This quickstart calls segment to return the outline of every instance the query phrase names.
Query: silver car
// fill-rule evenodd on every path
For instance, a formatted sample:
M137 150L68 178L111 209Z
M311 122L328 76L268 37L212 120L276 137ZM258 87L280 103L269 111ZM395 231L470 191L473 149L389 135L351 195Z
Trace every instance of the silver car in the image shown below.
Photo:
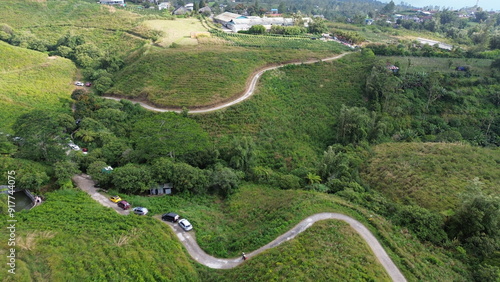
M187 219L181 219L178 223L181 228L186 231L189 231L193 229L192 225L190 223Z
M138 215L146 215L148 213L148 209L143 207L135 207L134 209L133 207L133 212Z

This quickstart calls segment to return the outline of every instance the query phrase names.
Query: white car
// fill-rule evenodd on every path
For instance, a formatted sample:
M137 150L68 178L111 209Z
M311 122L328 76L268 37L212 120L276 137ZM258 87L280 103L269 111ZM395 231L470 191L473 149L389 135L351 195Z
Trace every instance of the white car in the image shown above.
M178 223L180 227L186 231L189 231L193 229L192 225L190 223L187 219L180 219Z
M76 81L75 84L77 86L84 86L84 83L79 81Z
M68 146L72 149L77 151L81 149L80 148L78 145L71 143L69 143Z
M138 215L146 215L148 213L148 209L143 207L135 207L134 209L133 207L133 212Z

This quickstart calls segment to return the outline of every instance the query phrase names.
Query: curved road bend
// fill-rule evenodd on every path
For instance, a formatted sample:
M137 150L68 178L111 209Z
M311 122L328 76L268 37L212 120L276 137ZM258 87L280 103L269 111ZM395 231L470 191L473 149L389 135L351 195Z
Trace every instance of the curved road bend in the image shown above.
M256 256L266 250L276 247L282 243L292 239L318 221L332 219L345 221L365 240L379 261L386 270L393 281L402 282L407 280L393 262L373 234L360 222L348 216L337 213L318 213L304 219L291 229L266 245L252 252L246 254L248 258ZM176 235L192 257L198 262L211 268L220 269L227 269L236 267L244 262L241 257L226 259L216 258L205 253L197 244L194 232L185 232L176 224L164 222L171 227ZM75 175L73 179L79 188L86 192L95 200L104 206L114 208L119 214L126 215L130 212L122 210L104 196L98 192L94 186L94 182L88 175L82 174L80 175ZM153 216L161 221L160 215Z
M254 94L256 87L258 81L262 74L267 71L277 69L289 65L293 65L310 64L322 61L330 61L338 59L350 53L344 53L339 55L322 59L314 59L303 62L296 62L266 67L253 74L251 78L250 82L242 95L233 100L223 104L211 107L198 109L189 110L189 113L204 113L219 110L234 105L243 101L247 99ZM102 98L110 99L118 101L122 100L122 99L131 101L139 104L143 107L149 110L160 112L181 112L182 110L171 108L160 108L152 106L142 102L138 102L131 99L123 98L119 98L108 96L102 96Z

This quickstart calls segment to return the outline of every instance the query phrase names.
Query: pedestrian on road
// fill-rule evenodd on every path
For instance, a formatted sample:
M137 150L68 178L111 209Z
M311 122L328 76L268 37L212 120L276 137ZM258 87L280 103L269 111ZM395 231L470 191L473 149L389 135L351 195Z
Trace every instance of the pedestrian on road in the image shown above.
M247 258L245 253L243 252L242 251L242 256L243 260L246 260Z

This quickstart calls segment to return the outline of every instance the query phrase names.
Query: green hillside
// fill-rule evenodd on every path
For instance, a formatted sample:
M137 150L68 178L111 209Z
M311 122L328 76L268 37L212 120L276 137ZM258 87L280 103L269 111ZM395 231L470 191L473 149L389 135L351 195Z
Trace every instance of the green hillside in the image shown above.
M181 107L186 106L203 106L212 105L225 101L243 91L248 78L252 73L265 65L290 61L299 61L311 58L325 57L334 54L327 52L315 52L304 50L267 50L249 49L226 46L222 48L205 45L198 48L172 48L168 49L150 48L135 60L131 61L124 69L117 73L114 86L105 93L107 94L146 100L156 105Z
M123 216L110 209L103 207L83 192L70 190L64 190L45 194L47 201L42 205L30 211L16 213L18 249L16 281L33 280L65 281L75 279L80 281L113 280L225 281L250 279L262 281L312 277L329 280L364 280L387 281L387 275L358 235L344 223L335 221L320 222L294 240L283 244L251 259L246 263L234 269L226 270L215 270L193 263L172 231L163 223L149 216L141 217L133 215ZM317 212L341 212L356 218L369 228L380 240L397 265L409 280L434 280L438 279L464 281L463 264L439 248L423 244L388 221L368 211L356 208L337 197L321 193L292 190L287 191L256 185L244 185L231 199L223 201L215 197L181 196L146 197L130 196L125 199L136 205L145 205L151 208L152 214L175 211L188 218L194 224L197 239L202 249L215 256L226 257L238 256L242 251L251 251L269 242L307 216ZM0 279L11 282L5 272L1 271ZM4 254L8 244L3 243L2 248ZM0 234L7 234L5 228Z
M458 202L459 193L464 192L470 181L477 177L484 185L484 191L498 195L500 191L500 150L496 149L482 148L461 144L431 143L390 143L374 146L374 154L364 169L362 176L371 188L378 190L397 202L417 204L432 210L441 211L455 208Z
M66 59L58 57L49 57L45 54L17 47L12 46L0 41L0 63L1 69L0 74L0 89L2 89L0 96L0 128L8 130L18 116L32 109L45 109L55 111L65 111L69 112L70 93L74 87L72 83L76 72L76 68L72 62Z
M113 210L102 206L83 192L66 190L46 194L46 203L32 210L16 213L16 248L17 252L16 265L16 275L9 275L3 263L0 280L5 281L137 281L141 280L148 281L174 280L181 281L198 281L198 275L190 260L183 251L183 247L169 228L162 223L150 217L126 216L119 215ZM4 258L7 247L6 241L1 245ZM5 227L2 236L6 235Z

